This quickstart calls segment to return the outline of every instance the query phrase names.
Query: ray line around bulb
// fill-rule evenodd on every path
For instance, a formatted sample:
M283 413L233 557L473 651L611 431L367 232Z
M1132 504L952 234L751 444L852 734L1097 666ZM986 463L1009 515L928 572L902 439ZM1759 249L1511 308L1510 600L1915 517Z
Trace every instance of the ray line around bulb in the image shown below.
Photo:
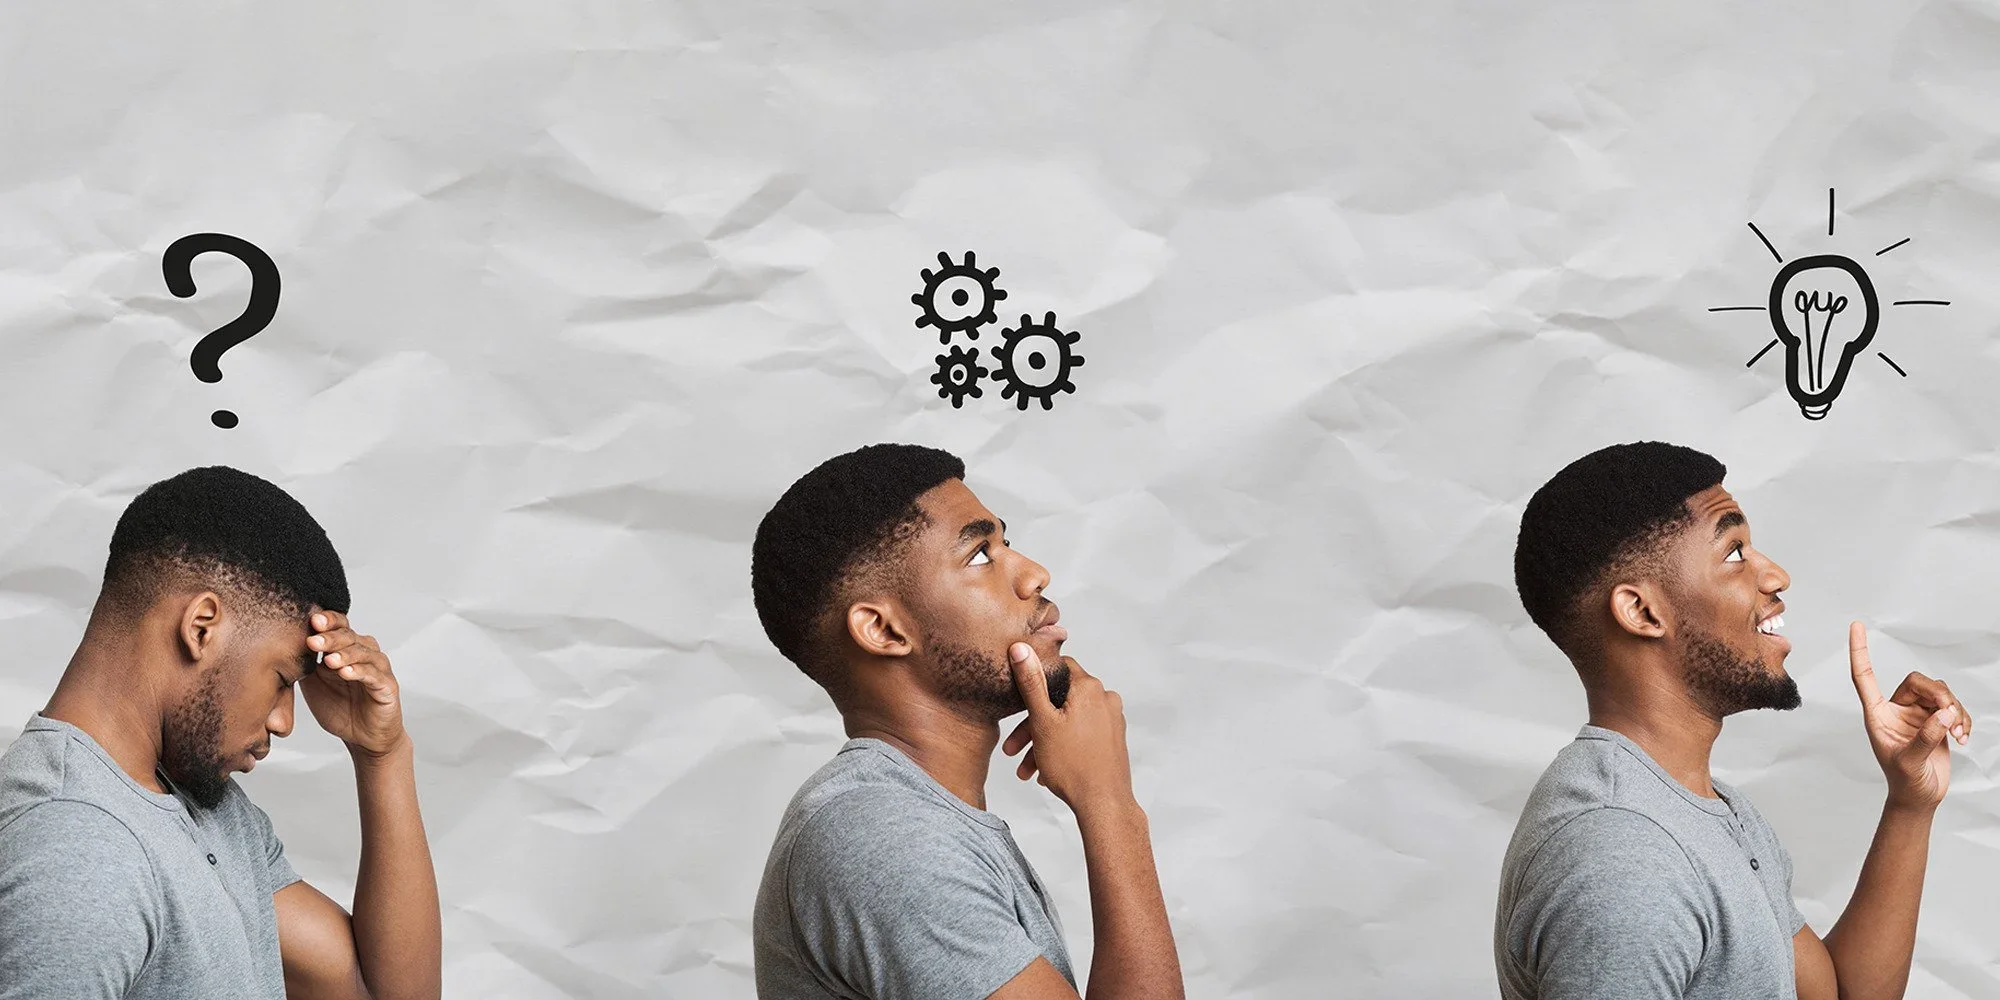
M1905 238L1891 245L1875 252L1875 256L1880 256L1911 242L1911 238L1905 236Z
M1914 305L1950 306L1949 300L1898 300L1891 304L1897 306Z
M1877 356L1886 363L1901 376L1907 378L1908 376L1904 370L1885 354L1881 352L1876 352Z
M1709 307L1708 312L1748 311L1766 312L1768 307L1759 305L1757 306L1739 306L1717 307Z
M1755 226L1754 222L1746 223L1749 227L1772 254L1778 262L1783 263L1784 259L1775 248L1767 237Z
M1835 215L1835 189L1830 187L1828 194L1828 236L1834 235Z
M1773 348L1779 345L1781 341L1774 338L1746 363L1745 368L1751 367L1764 356Z

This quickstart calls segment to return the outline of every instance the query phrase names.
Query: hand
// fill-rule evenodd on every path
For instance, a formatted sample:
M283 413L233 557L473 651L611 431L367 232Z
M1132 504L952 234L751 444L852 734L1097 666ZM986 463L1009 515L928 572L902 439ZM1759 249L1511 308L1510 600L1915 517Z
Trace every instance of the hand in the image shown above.
M1961 745L1968 742L1974 722L1945 683L1912 671L1890 697L1884 699L1877 684L1868 651L1865 627L1858 621L1850 625L1850 661L1854 684L1863 706L1865 728L1873 750L1889 781L1891 804L1910 808L1935 809L1946 793L1950 774L1950 739L1955 737Z
M397 683L388 658L373 637L354 633L344 613L316 609L310 619L316 634L307 639L308 648L323 655L320 665L303 679L300 685L313 716L325 731L343 740L354 751L380 758L401 747L406 740Z
M1002 744L1008 756L1027 750L1016 772L1021 779L1035 778L1079 814L1096 805L1122 805L1133 800L1121 697L1085 671L1070 657L1061 658L1071 675L1064 707L1056 708L1050 698L1041 660L1029 644L1016 642L1010 647L1009 656L1017 688L1027 706L1028 716Z

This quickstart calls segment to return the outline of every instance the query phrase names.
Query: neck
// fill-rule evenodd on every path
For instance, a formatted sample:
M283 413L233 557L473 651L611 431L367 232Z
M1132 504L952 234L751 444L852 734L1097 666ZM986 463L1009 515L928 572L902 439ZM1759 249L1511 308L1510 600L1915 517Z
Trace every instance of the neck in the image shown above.
M1634 742L1681 784L1701 797L1718 798L1710 774L1711 750L1722 729L1722 722L1696 705L1683 686L1659 679L1670 675L1662 670L1612 663L1598 669L1599 680L1586 683L1591 725L1617 732Z
M41 715L76 726L99 744L126 773L142 786L163 793L168 791L156 775L162 748L162 701L150 682L136 631L107 634L90 628L77 649Z
M948 791L978 810L987 808L984 790L991 758L999 741L998 722L971 719L931 699L899 697L870 699L860 706L841 706L846 733L851 738L876 738L898 748Z

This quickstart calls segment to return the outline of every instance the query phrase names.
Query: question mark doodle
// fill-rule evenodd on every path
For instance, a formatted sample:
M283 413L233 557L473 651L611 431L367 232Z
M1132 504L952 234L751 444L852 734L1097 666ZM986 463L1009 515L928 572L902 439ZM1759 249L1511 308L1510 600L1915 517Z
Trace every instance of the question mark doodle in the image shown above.
M168 247L162 264L168 289L177 297L188 298L197 293L190 269L194 258L205 252L220 252L235 257L247 265L253 278L250 299L243 312L235 319L204 336L191 353L190 365L196 377L206 383L216 383L223 377L218 364L224 352L254 336L268 326L275 315L280 293L280 275L274 262L264 251L239 237L218 233L197 233L180 238ZM227 429L238 425L238 416L229 410L216 410L210 418L217 427Z

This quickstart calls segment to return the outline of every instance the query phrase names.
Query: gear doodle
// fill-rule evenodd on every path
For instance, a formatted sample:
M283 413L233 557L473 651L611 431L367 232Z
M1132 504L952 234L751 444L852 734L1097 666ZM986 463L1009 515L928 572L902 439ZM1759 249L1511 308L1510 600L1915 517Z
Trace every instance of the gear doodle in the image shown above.
M966 395L979 397L983 395L979 382L990 370L979 364L979 351L955 347L947 353L936 356L938 370L929 379L938 386L939 397L950 399L954 408L961 408Z
M920 308L921 314L915 322L918 327L933 326L939 330L941 344L949 343L952 332L962 332L977 340L980 326L996 321L996 304L1008 294L994 285L999 273L999 268L979 269L975 264L975 254L968 249L963 264L955 263L945 251L937 256L942 266L936 271L927 268L920 271L925 283L923 291L912 296L911 301Z
M1048 312L1042 324L1034 323L1028 314L1023 314L1018 329L1001 331L1006 343L991 350L997 367L992 377L1003 384L1002 398L1014 397L1020 410L1027 409L1031 398L1040 400L1045 411L1053 408L1053 396L1059 392L1074 392L1076 387L1069 379L1072 370L1083 365L1086 359L1073 351L1081 333L1066 333L1057 328L1055 312Z

